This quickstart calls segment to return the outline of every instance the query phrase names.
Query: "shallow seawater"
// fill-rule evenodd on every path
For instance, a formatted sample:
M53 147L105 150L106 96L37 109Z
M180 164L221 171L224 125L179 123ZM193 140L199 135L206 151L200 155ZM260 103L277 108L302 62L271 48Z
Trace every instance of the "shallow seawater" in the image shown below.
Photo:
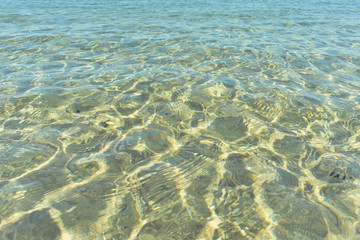
M360 239L360 1L327 0L296 1L220 1L92 0L16 1L2 0L0 7L0 239L269 239Z

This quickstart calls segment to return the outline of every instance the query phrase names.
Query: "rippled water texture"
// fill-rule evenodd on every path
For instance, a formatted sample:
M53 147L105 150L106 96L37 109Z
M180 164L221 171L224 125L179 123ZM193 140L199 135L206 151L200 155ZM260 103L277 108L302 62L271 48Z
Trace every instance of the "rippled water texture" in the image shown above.
M360 239L360 4L358 0L260 1L229 0L225 1L155 0L124 1L94 0L15 1L1 0L0 8L0 239L138 239L142 240L185 239Z

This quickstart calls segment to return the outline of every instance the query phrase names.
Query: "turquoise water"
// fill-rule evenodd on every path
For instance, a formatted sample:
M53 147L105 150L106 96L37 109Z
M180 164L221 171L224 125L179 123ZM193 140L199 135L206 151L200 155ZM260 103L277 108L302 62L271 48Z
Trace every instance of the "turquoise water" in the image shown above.
M2 0L0 7L0 239L319 239L360 239L360 1L306 1L160 1L150 0L128 1L92 0L86 1L54 0L14 1Z

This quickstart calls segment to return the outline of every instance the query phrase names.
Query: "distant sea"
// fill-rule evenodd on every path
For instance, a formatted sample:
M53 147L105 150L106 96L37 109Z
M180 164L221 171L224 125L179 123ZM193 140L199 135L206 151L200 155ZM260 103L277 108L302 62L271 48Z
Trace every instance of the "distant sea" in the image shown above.
M15 1L1 0L0 5L0 239L137 239L141 240L196 239L360 239L360 1L350 0L272 0L177 1L149 0L52 0Z

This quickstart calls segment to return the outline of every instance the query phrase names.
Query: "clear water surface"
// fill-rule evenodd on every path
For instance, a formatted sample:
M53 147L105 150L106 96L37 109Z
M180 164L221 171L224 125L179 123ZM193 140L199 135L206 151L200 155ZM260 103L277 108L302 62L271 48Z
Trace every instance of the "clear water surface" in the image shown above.
M0 239L306 239L360 239L360 2L355 0L263 1L228 0L224 1L156 0L59 0L49 1L1 0L0 8Z

